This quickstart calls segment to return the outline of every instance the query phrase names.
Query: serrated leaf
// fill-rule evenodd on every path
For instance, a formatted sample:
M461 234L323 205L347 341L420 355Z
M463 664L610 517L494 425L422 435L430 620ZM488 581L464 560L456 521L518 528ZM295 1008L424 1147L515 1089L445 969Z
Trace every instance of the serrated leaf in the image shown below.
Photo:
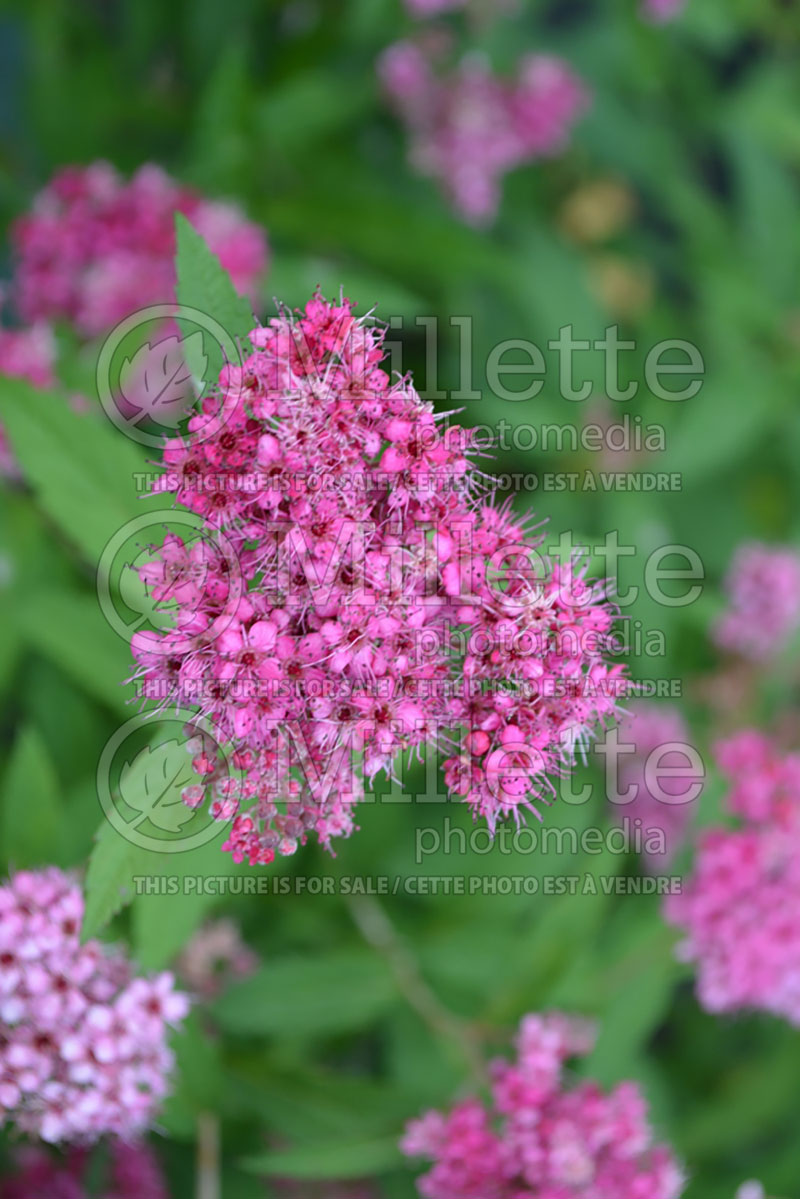
M0 378L0 419L28 484L33 488L39 506L94 565L110 538L130 520L143 512L133 477L147 468L139 449L96 413L76 413L64 395L38 389L21 380Z
M132 822L132 827L147 819L160 831L177 833L193 816L192 810L181 800L181 790L195 780L190 761L184 747L177 740L158 745L144 747L131 762L125 763L120 774L119 793L123 800L140 814L140 820Z
M172 856L143 848L122 835L108 820L104 820L98 831L89 862L86 881L86 903L82 935L86 939L101 930L110 919L134 898L134 881L136 877L163 873L167 865L173 867ZM147 819L151 820L163 801L171 803L169 796L178 793L189 762L185 747L175 740L162 746L146 747L123 770L119 784L124 787L124 802L141 814L131 822L132 829ZM192 811L181 804L191 818Z
M177 287L176 292L179 305L196 309L219 324L228 336L231 347L237 343L244 349L248 337L256 324L249 302L237 293L228 274L202 237L181 214L176 214L177 253L176 258ZM200 369L194 352L187 355L188 364L195 379L204 379L208 385L215 382L224 363L224 349L210 331L204 329L201 335L205 362ZM191 328L191 318L187 317L184 323Z
M133 421L148 417L167 427L176 428L187 413L195 398L192 383L193 370L203 375L207 367L207 360L203 352L203 335L199 330L185 338L174 335L153 343L144 343L131 358L126 358L120 371L119 386L122 396L134 413L140 414ZM189 355L192 360L192 370L188 364Z
M63 843L63 807L57 779L42 737L34 727L25 727L17 736L2 786L2 810L0 818L0 840L5 860L16 869L44 865L59 861Z
M156 855L124 838L110 823L104 821L97 832L94 846L90 855L85 884L85 907L81 935L83 942L97 935L105 926L133 897L133 880L135 876L152 873L156 865Z

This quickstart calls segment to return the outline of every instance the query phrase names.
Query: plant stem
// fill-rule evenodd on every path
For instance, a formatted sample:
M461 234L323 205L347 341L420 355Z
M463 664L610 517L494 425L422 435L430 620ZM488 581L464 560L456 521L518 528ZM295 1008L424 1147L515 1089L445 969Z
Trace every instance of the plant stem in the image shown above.
M365 940L385 959L393 973L402 995L433 1033L456 1047L478 1084L484 1086L487 1078L486 1067L480 1046L480 1040L473 1028L445 1006L424 979L415 958L397 931L380 903L372 896L349 896L348 905L353 919Z
M201 1112L197 1119L197 1152L196 1199L221 1199L220 1173L219 1162L220 1151L219 1120L213 1113Z

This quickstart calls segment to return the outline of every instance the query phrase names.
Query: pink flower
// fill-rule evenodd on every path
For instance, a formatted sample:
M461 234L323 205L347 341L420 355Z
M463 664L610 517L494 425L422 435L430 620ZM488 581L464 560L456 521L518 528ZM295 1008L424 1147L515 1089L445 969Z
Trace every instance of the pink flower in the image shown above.
M249 949L242 939L237 925L231 920L221 919L209 923L197 931L181 952L176 965L177 972L189 989L204 998L213 998L229 983L245 977L252 973L258 965L258 958Z
M535 1195L537 1199L568 1199L591 1195L611 1199L676 1199L684 1190L685 1178L668 1148L654 1144L644 1100L635 1083L625 1082L607 1094L591 1081L567 1087L564 1077L564 1064L573 1057L588 1054L593 1040L586 1026L558 1013L525 1017L517 1041L517 1062L495 1061L492 1065L491 1103L487 1106L475 1097L462 1101L448 1113L431 1112L409 1124L401 1146L406 1155L432 1158L434 1166L418 1180L418 1192L426 1199L521 1199Z
M174 213L180 211L202 232L241 292L254 296L267 264L267 246L263 234L234 206L211 201L176 183L156 165L142 166L128 183L108 164L100 161L85 168L69 167L58 172L35 200L33 211L17 221L10 236L17 261L13 295L25 320L71 321L84 337L95 337L138 309L174 300Z
M26 1147L16 1151L13 1175L0 1181L0 1199L90 1199L86 1182L90 1167L87 1149L71 1145L63 1156L56 1157L40 1147ZM155 1155L146 1144L113 1139L110 1144L109 1182L110 1190L104 1191L101 1199L167 1199L167 1193Z
M409 378L392 379L383 368L382 330L354 317L349 300L333 305L316 295L295 319L284 313L250 335L256 350L241 367L223 370L220 396L189 421L189 437L167 442L160 490L169 491L236 549L236 560L208 549L202 576L192 572L180 539L171 536L142 574L159 602L176 601L176 628L133 636L143 698L201 706L222 744L232 743L236 778L221 780L213 753L198 757L197 771L211 783L212 815L232 823L226 847L238 862L267 863L315 833L324 845L351 832L366 778L390 771L398 755L437 746L443 751L445 785L493 827L505 816L518 821L553 794L552 776L566 769L599 722L614 715L626 685L623 670L603 659L615 615L601 584L587 582L580 561L550 562L539 553L542 538L508 510L485 503L469 461L470 431L446 425L417 394ZM194 442L193 435L222 414L212 435Z
M684 932L680 955L698 966L698 995L705 1009L716 1012L755 1008L775 1013L798 1025L800 1019L800 754L782 754L765 736L749 729L716 746L719 769L730 781L726 807L740 822L737 828L714 827L704 832L699 841L692 873L680 893L666 898L665 917Z
M517 6L517 0L406 0L407 6L412 16L423 19L466 7L474 7L477 12L490 14L494 11L505 12Z
M89 1142L109 1132L130 1138L148 1126L165 1092L172 1059L166 1043L168 1024L178 1024L188 1010L187 998L174 991L171 974L162 974L152 979L134 978L129 961L92 940L81 946L79 935L84 910L81 891L62 871L54 869L17 873L0 891L0 1098L4 1120L46 1141Z
M666 870L685 840L695 809L694 802L681 802L700 777L661 777L660 770L688 769L687 748L691 749L688 731L680 711L675 706L634 700L620 723L620 744L635 751L621 753L619 763L619 790L622 795L635 786L637 795L628 803L611 805L616 820L640 820L645 846L645 864L655 874Z
M588 104L587 91L564 61L544 54L521 57L513 81L496 76L481 58L465 58L451 71L443 67L436 52L411 42L398 42L385 51L378 63L378 72L387 96L408 129L411 141L410 160L418 170L437 179L462 217L471 224L484 225L495 217L500 197L500 181L507 172L524 163L561 153L565 148L571 127Z
M642 0L642 15L648 20L657 24L667 23L679 14L685 6L687 0Z
M754 661L763 661L777 655L800 625L800 554L790 547L773 547L752 541L741 546L734 557L725 582L728 607L714 628L714 638L718 647Z

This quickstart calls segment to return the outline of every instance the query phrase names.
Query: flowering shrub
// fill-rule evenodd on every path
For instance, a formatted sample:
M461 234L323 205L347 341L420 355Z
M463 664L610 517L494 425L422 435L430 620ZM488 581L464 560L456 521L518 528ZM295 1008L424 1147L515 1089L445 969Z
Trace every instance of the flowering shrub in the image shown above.
M83 912L82 890L63 872L53 868L37 872L18 872L0 890L0 1101L4 1121L13 1121L19 1129L50 1141L92 1141L109 1132L130 1138L150 1124L160 1100L166 1094L172 1058L166 1044L168 1026L182 1020L188 1007L185 997L174 990L172 976L166 972L152 978L136 977L127 958L93 940L81 945L79 933Z
M295 320L284 313L250 335L256 351L241 366L223 370L221 397L190 421L190 439L173 438L164 449L165 474L158 485L226 536L247 585L237 605L231 603L231 571L207 562L200 584L179 539L171 537L143 573L157 599L177 602L177 628L133 635L142 695L183 704L201 701L221 740L235 744L234 764L244 777L216 783L211 812L222 821L235 817L226 846L238 862L267 863L315 832L324 845L353 829L353 808L363 795L363 778L390 771L396 755L432 743L453 750L444 762L445 783L494 829L499 818L521 816L552 791L551 775L565 767L598 721L614 713L623 669L606 665L600 652L615 615L599 584L588 583L578 562L546 563L525 520L480 501L477 474L470 469L468 431L443 426L406 377L393 381L383 369L382 331L354 318L349 301L336 305L316 296ZM216 762L200 754L197 772L213 774ZM193 807L204 800L200 784L184 796ZM210 437L194 442L212 417L217 422ZM451 737L460 727L468 731L461 747ZM291 751L302 755L302 770L293 769Z
M410 1124L402 1146L406 1155L433 1158L434 1167L417 1182L423 1199L521 1199L529 1195L541 1199L564 1199L590 1194L613 1199L677 1199L684 1189L684 1176L668 1148L654 1144L644 1101L635 1083L622 1083L607 1095L592 1081L566 1087L563 1075L565 1061L589 1053L594 1035L586 1025L557 1013L526 1016L519 1029L516 1062L494 1061L491 1071L491 1102L488 1106L475 1097L461 1101L449 1113L431 1112Z
M68 321L85 337L94 337L148 304L169 302L174 296L174 214L181 211L203 235L241 291L254 296L267 264L267 244L261 229L247 221L235 205L211 201L175 182L155 165L142 166L128 183L106 162L97 162L86 168L67 167L57 174L37 197L32 212L19 219L10 234L16 262L12 295L24 320Z
M520 59L513 80L498 77L481 58L465 58L451 71L442 66L439 55L412 42L404 41L392 45L379 59L378 70L385 92L406 126L411 139L410 160L419 171L438 180L458 213L471 224L485 225L497 214L502 176L522 164L560 153L567 143L570 129L589 101L586 89L566 63L552 56L528 55Z
M800 829L798 799L800 792L800 755L781 753L765 735L748 729L717 745L718 766L729 781L726 809L741 822L737 828L714 827L701 834L693 870L681 893L666 898L666 917L684 932L681 957L698 965L698 996L708 1011L719 1012L759 1007L800 1025L800 853Z

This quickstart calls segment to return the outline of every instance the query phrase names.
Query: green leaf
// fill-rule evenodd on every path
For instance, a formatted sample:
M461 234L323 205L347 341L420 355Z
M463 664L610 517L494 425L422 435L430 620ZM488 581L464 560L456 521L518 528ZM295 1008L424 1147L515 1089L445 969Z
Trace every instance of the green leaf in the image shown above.
M59 861L63 838L63 811L58 782L41 735L32 727L25 727L17 736L3 783L0 828L4 857L15 868L38 866Z
M234 343L244 346L248 336L256 324L249 302L237 293L228 274L203 239L182 214L176 214L177 253L176 258L177 282L177 298L180 305L195 309L217 322L227 334L229 354ZM208 366L205 370L191 347L187 359L195 378L216 379L224 363L223 348L209 330L203 330L203 347ZM188 316L183 323L190 327L192 322ZM193 339L187 338L186 344Z
M219 1095L222 1083L219 1043L208 1035L208 1030L203 1026L199 1013L191 1012L171 1039L171 1047L175 1053L176 1061L173 1086L159 1119L173 1136L183 1139L194 1139L197 1131L196 1126L197 1116L204 1111L218 1111Z
M85 908L81 936L84 941L96 936L120 910L133 900L134 876L154 873L157 855L129 841L110 822L104 821L97 832L93 849L90 856L85 885Z
M345 1179L367 1177L395 1167L403 1160L396 1136L349 1142L340 1139L314 1145L305 1144L295 1149L272 1152L244 1159L241 1163L242 1168L253 1172L299 1179Z
M108 821L104 821L98 832L90 859L86 882L86 906L83 929L84 940L96 933L120 910L133 899L135 877L163 873L168 867L172 870L177 855L144 848L125 837ZM148 820L157 826L163 812L179 801L180 788L185 785L189 763L185 745L176 740L146 748L121 770L119 798L140 814L129 823L132 831Z
M126 523L142 513L133 476L145 470L145 462L137 447L95 413L79 414L73 410L65 396L36 388L23 381L1 378L0 383L0 419L23 471L42 509L91 562L95 563L110 538Z
M105 622L95 596L50 588L27 595L17 614L23 636L28 645L57 665L89 694L120 714L127 712L128 693L123 687L123 680L131 673L132 661L129 648Z
M381 960L367 953L343 951L312 959L288 958L271 962L251 977L228 991L214 1006L215 1016L227 1031L242 1034L278 1034L282 1036L326 1034L361 1028L380 1014L394 999L394 985L388 969Z
M218 895L196 885L194 880L231 875L236 869L231 855L220 850L221 831L219 837L193 850L171 856L169 875L177 881L177 891L137 895L133 905L133 939L137 959L143 968L151 970L164 968L186 943L211 908L220 901Z
M186 750L176 742L143 747L132 761L126 762L122 769L119 782L119 794L124 801L161 831L177 833L192 817L192 810L182 802L181 790L196 780Z

